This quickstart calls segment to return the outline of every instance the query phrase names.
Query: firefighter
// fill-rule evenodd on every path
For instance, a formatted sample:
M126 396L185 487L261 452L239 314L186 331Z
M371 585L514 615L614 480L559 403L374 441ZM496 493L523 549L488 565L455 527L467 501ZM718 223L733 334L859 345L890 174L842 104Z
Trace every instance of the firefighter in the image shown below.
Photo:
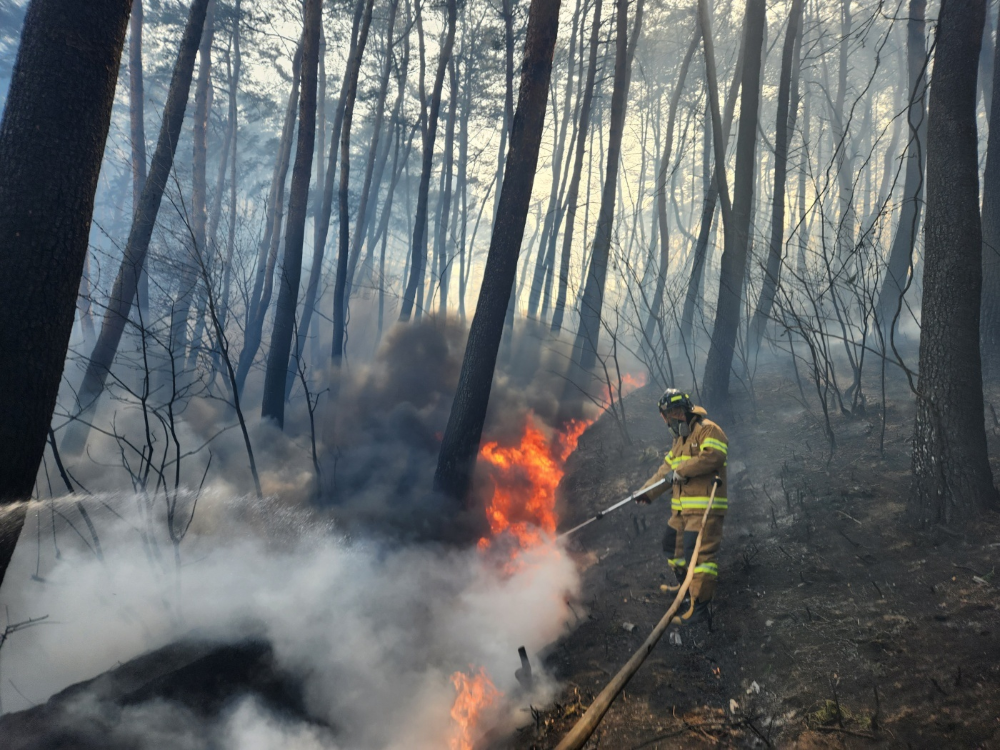
M683 580L691 561L698 532L702 530L702 519L717 475L720 480L711 510L706 520L701 546L690 589L691 606L684 614L674 620L675 624L705 622L712 626L708 603L714 595L718 573L716 559L722 538L724 517L728 506L726 476L728 440L721 428L708 418L706 410L693 404L689 395L677 389L666 389L658 404L660 413L674 437L672 445L657 473L643 485L643 489L662 479L668 482L639 496L636 501L645 505L671 489L671 515L663 541L663 549L678 580ZM676 592L679 586L660 586L665 592Z

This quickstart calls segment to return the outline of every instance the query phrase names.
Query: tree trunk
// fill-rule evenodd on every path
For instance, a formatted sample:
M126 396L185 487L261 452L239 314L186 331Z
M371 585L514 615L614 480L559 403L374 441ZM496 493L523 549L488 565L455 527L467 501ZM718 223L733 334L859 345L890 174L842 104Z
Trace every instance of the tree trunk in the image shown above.
M741 87L740 119L738 132L731 229L726 229L716 314L703 380L702 397L707 407L724 413L728 412L728 388L736 338L740 323L741 299L749 246L749 233L752 215L753 196L763 40L766 21L766 5L764 0L748 0L744 26L746 33L746 50ZM716 136L716 175L720 174L720 139ZM703 36L708 39L711 33L703 30ZM727 223L724 209L723 222Z
M925 156L927 121L925 105L928 57L925 47L925 22L926 0L910 0L907 27L907 63L909 78L909 104L907 116L910 136L906 152L906 168L901 209L878 302L878 319L888 341L901 308L903 294L906 287L919 225L924 184L923 168Z
M600 42L599 34L600 30L602 2L598 1L594 3L595 7L591 33L587 80L584 90L580 113L579 133L576 148L573 171L566 199L566 224L561 253L557 296L553 311L551 329L555 334L561 330L565 313L573 238L582 172L594 95L597 64L597 54Z
M1000 59L993 63L993 76L991 82L991 107L989 122L987 155L983 180L982 226L983 240L981 323L981 347L984 375L987 382L994 383L1000 380ZM995 55L1000 56L1000 43L995 48Z
M157 214L170 173L184 117L195 61L207 11L209 0L193 0L179 49L164 109L160 134L147 179L133 219L122 262L117 274L97 342L94 347L77 396L76 409L78 413L91 412L102 392L135 298L141 271L144 265ZM82 451L89 433L87 419L77 419L68 428L61 447L63 452L76 455Z
M129 53L129 103L133 190L132 196L133 206L133 213L139 204L147 173L145 132L144 127L144 95L142 53L143 15L143 0L133 0L130 24ZM148 320L149 309L148 290L148 276L144 266L141 273L138 295L138 303L142 319Z
M681 337L691 343L695 310L700 300L704 271L707 259L709 242L716 209L719 200L718 167L712 173L704 200L699 233L694 249L691 274L682 311ZM746 50L746 35L744 30L731 85L727 97L724 114L720 120L723 129L722 133L723 157L729 142L736 103L743 73ZM710 131L709 136L714 142L716 128L714 122L706 122L706 130Z
M219 305L219 321L221 330L225 331L228 313L235 243L237 208L237 166L238 144L238 116L237 97L242 65L240 42L241 0L236 0L234 12L233 47L231 83L229 98L229 109L232 120L232 151L230 163L230 183L228 229L227 244L221 299Z
M131 4L130 0L97 0L84 4L74 0L36 0L27 7L21 39L0 126L0 299L0 349L5 355L0 382L0 445L4 458L0 463L0 505L10 506L0 514L0 585L8 567L26 514L26 508L43 455L64 366L88 244L91 221Z
M447 12L447 23L431 97L426 129L424 133L422 148L422 169L414 218L409 277L404 293L399 320L404 322L409 320L414 311L418 287L422 286L427 253L427 223L429 188L432 171L435 139L444 78L451 55L455 34L457 15L457 0L446 0Z
M341 168L339 190L339 251L334 290L332 358L335 366L340 366L344 350L347 273L350 249L349 183L350 165L350 140L361 60L366 45L372 14L373 0L367 0L357 43L357 52L353 61L353 66L348 72L348 88L340 141L341 147L340 164Z
M667 217L667 176L670 170L670 165L677 110L684 86L690 64L701 37L700 28L696 22L693 36L678 73L673 94L669 103L667 123L663 149L656 181L656 218L660 253L659 266L653 298L649 307L649 314L644 330L644 345L649 346L652 340L653 329L659 319L665 291L669 257L669 229Z
M484 424L509 294L516 276L517 262L527 216L544 124L553 53L557 35L560 0L531 0L517 109L514 116L505 176L500 195L497 223L494 227L482 287L471 327L455 397L443 439L435 476L435 488L459 502L463 501L467 494Z
M768 258L761 291L748 336L748 359L754 359L759 349L771 310L779 281L784 251L785 195L787 172L787 161L790 136L790 108L792 73L796 40L801 23L803 0L793 0L790 10L783 50L779 83L775 137L774 174L774 186L772 198L771 234Z
M943 0L939 14L933 83L930 90L927 138L927 194L917 409L913 443L913 512L921 524L940 524L968 529L989 509L996 508L997 496L988 459L979 344L982 238L980 222L976 112L978 59L985 15L985 0Z
M637 0L635 22L631 40L628 39L627 22L627 0L617 0L618 5L616 25L617 31L615 72L611 104L611 118L607 154L607 166L599 216L580 311L581 318L574 351L581 369L588 373L596 362L604 293L617 198L618 173L631 72L631 65L636 45L641 32L643 16L643 0Z
M439 201L438 221L435 236L439 266L438 271L439 293L439 315L442 319L446 317L449 286L449 276L450 262L448 258L448 245L446 241L452 197L454 157L453 152L458 102L458 87L454 58L449 66L450 93L449 102L449 111L446 128L446 134L442 168L444 180L444 184Z
M322 0L305 0L298 139L289 197L288 217L285 234L286 241L274 323L268 354L261 415L275 420L281 428L284 420L284 390L295 323L295 316L300 279L302 254L315 140L317 75L319 51L319 32L322 21Z

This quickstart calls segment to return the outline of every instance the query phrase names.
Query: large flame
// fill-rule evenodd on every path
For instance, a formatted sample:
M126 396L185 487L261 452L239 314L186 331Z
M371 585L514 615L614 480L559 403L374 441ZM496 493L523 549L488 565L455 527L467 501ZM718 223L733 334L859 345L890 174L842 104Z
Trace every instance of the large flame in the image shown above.
M558 519L555 510L556 490L564 474L564 462L575 449L579 438L593 420L570 421L563 432L557 434L550 440L535 424L530 412L519 446L502 447L496 442L489 442L481 447L481 456L489 466L490 477L494 485L494 493L486 512L493 538L505 533L517 540L518 551L536 547L555 535ZM489 548L492 538L484 537L478 542L481 549Z
M494 704L502 695L497 689L483 668L476 670L470 668L471 674L467 675L461 671L455 673L450 677L457 694L451 710L451 716L455 724L455 731L449 743L450 750L473 750L478 720L482 712Z

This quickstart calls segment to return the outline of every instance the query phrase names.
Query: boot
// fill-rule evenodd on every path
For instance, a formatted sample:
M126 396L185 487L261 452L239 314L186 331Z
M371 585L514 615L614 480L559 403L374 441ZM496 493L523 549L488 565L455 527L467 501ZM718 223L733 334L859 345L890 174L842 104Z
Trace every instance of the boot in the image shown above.
M696 600L688 611L679 616L675 616L670 623L673 625L690 625L703 623L707 624L709 631L712 632L712 617L707 600Z

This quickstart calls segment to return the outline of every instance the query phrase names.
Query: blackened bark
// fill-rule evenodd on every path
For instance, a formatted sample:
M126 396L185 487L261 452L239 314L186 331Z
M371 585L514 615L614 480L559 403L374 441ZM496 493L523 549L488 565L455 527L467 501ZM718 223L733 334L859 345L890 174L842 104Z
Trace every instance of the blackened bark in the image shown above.
M84 5L76 0L35 0L28 7L0 128L0 317L0 347L5 361L0 371L0 506L12 506L0 509L0 585L14 550L26 511L21 501L29 499L43 454L63 370L88 243L94 200L109 126L120 61L131 7L131 0L95 0Z
M803 8L803 0L793 0L789 15L783 49L779 85L774 150L774 185L772 202L770 246L761 291L748 335L749 357L754 358L759 348L772 307L779 281L784 252L785 196L790 128L790 108L792 76L796 38L799 32Z
M482 286L471 328L455 398L443 439L435 476L435 488L461 503L467 494L484 424L509 295L516 276L517 262L527 216L543 129L554 48L557 35L560 0L531 0L520 86L498 210L485 270L485 282Z
M431 97L426 129L424 133L422 148L422 169L415 212L411 251L410 275L404 293L399 321L408 321L412 315L417 296L418 286L422 285L427 253L427 219L430 181L432 172L434 148L444 78L451 55L454 41L457 16L457 0L446 0L447 14L447 23Z
M144 127L144 90L142 56L143 10L143 0L133 0L130 24L129 49L129 103L133 190L133 212L139 204L147 173L145 132ZM148 277L143 267L138 294L138 304L144 320L148 318Z
M981 349L984 378L989 382L1000 380L1000 60L994 60L991 86L988 146L983 185L982 225L983 237L981 324ZM994 54L1000 57L1000 43L994 46Z
M766 5L764 0L748 0L745 19L746 50L741 87L740 123L738 131L731 229L726 229L725 247L721 262L720 283L715 322L705 368L702 395L707 407L726 414L728 408L728 389L736 338L740 322L742 293L749 246L754 182L756 170L755 156L757 136L763 39L766 21ZM719 172L718 142L717 137L717 176ZM728 223L724 211L723 220Z
M566 210L565 227L558 277L558 290L553 312L551 330L556 333L561 330L565 313L572 245L580 186L594 94L597 63L597 52L600 41L599 35L601 20L602 2L594 2L595 7L591 33L587 79L584 90L580 113L579 133L576 148L573 171L566 199Z
M141 271L144 265L159 208L171 169L183 122L195 61L207 11L209 0L193 0L180 46L163 112L163 118L157 145L146 182L133 219L123 258L116 277L99 336L92 353L77 398L77 411L92 410L103 390L135 298ZM90 429L85 419L78 419L68 428L61 447L62 452L77 455L83 450Z
M582 371L589 372L596 362L604 293L617 198L618 174L633 54L641 31L643 15L643 0L637 0L635 20L632 38L628 41L627 20L627 0L618 0L615 72L611 104L611 118L607 152L607 166L598 219L584 291L580 305L580 324L573 353Z
M913 443L913 512L920 523L969 528L987 509L996 508L997 496L988 459L979 346L982 234L980 225L976 111L978 61L985 14L985 0L943 0L939 15L933 81L930 91L927 138L927 194L917 409Z
M285 385L295 321L295 316L301 272L302 253L315 139L317 76L319 49L319 31L322 20L322 0L305 0L298 140L289 196L289 204L285 235L286 242L270 346L268 354L262 405L262 418L271 418L283 427Z

